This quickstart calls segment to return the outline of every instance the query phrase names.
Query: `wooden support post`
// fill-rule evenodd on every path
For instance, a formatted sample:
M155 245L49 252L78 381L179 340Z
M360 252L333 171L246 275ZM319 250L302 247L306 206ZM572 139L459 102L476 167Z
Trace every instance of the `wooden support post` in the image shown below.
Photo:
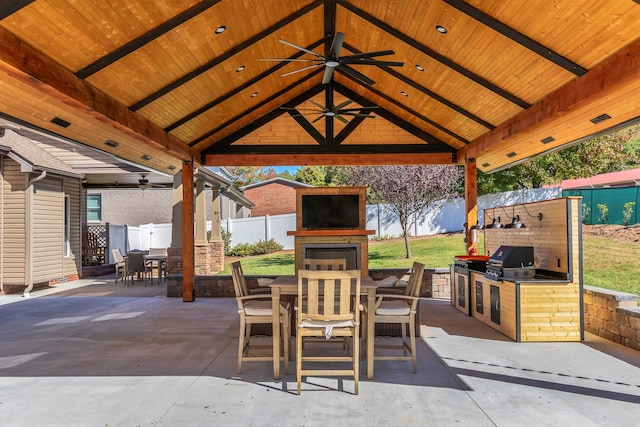
M194 204L193 179L194 175L193 164L193 159L183 161L182 178L182 238L183 288L183 302L194 302L194 278L195 274L194 241Z
M477 170L475 160L475 158L469 158L465 157L464 169L465 173L465 190L466 234L466 249L468 254L477 254L478 244L478 230L472 230L471 227L477 224L478 220L477 195Z

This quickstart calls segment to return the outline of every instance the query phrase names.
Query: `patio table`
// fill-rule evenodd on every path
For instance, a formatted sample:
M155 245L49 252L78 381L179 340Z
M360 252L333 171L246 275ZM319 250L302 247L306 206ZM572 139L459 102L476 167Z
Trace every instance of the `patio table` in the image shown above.
M273 363L274 379L279 379L280 375L280 345L279 308L281 295L297 295L297 277L294 275L286 275L284 276L278 276L270 285L272 298L273 326ZM374 316L366 316L368 320L366 342L367 378L372 380L373 376L374 348L374 339L375 333ZM368 311L372 313L374 309L377 284L370 276L361 276L361 295L366 296L366 302Z

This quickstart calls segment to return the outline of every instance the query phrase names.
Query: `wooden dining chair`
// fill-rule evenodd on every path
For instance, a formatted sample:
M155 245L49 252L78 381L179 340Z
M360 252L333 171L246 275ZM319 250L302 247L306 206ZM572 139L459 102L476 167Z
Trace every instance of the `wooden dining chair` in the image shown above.
M333 271L306 270L298 270L298 295L296 305L296 362L297 394L301 393L302 376L352 376L354 381L354 394L358 395L359 363L359 334L361 270ZM322 337L329 338L334 336L339 337L351 337L353 342L351 355L334 356L324 352L311 355L305 353L302 344L305 337ZM320 369L315 364L313 368L303 368L307 362L330 363L352 362L352 369Z
M410 274L407 286L404 295L392 294L377 294L374 313L368 313L365 306L363 313L363 337L366 336L367 316L374 316L374 323L382 323L387 324L392 323L399 324L401 329L401 343L397 345L376 345L376 348L389 348L403 351L402 355L376 355L374 350L374 360L412 361L413 373L417 373L416 352L416 318L425 265L414 261ZM409 330L409 340L407 340L407 326ZM410 354L406 355L408 350Z
M117 249L112 249L112 257L114 262L115 270L115 283L117 283L119 274L122 281L125 282L125 277L126 269L125 260L119 248L115 248Z
M167 248L149 248L148 256L161 257L165 257L164 259L158 260L147 260L150 267L153 269L153 263L157 261L158 279L166 279L167 275L167 262L166 258L168 255Z
M306 270L336 271L346 270L346 259L327 259L305 258L302 261L302 268ZM348 337L342 337L341 339L333 338L329 340L323 339L308 339L303 342L303 347L305 347L305 342L341 342L344 350L348 350Z
M250 295L240 261L236 261L231 264L233 282L240 320L237 368L240 374L243 361L273 361L273 356L264 356L250 355L251 332L251 324L272 324L273 320L272 301L270 294L262 294ZM291 313L289 304L281 304L279 308L279 324L281 332L283 351L280 360L284 360L285 373L288 373L288 365L290 350L291 329L290 320ZM255 349L268 346L255 345L251 347Z

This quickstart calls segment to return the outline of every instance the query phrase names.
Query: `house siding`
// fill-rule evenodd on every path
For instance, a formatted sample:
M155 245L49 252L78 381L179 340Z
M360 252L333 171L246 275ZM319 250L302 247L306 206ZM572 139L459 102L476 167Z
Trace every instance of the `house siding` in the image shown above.
M81 238L83 211L82 194L80 182L76 179L63 179L63 185L64 195L70 197L70 252L69 256L63 258L63 276L67 278L70 277L79 276L81 271L82 250L81 243Z
M137 226L150 223L159 224L172 223L172 189L154 188L149 188L145 190L135 189L119 189L88 189L85 194L100 194L102 206L102 224L108 223L116 225L124 225ZM222 209L217 209L209 203L206 210L206 220L211 221L213 209L221 211L222 219L233 218L241 218L251 216L251 211L232 201L227 198L222 198ZM210 202L213 196L211 189L205 189L206 200Z
M33 208L32 215L32 240L33 244L32 251L33 257L32 280L34 284L63 278L64 230L64 197L62 179L47 177L41 181L35 182L32 197Z
M244 195L256 205L252 210L252 216L256 217L270 215L278 215L292 213L296 213L296 188L291 186L280 184L282 183L272 183L245 189Z
M2 164L0 169L2 173L2 213L0 217L1 224L0 228L2 244L0 248L1 253L2 273L3 285L9 285L16 284L23 285L25 281L27 260L26 245L26 202L27 174L20 172L20 166L9 158L1 157Z

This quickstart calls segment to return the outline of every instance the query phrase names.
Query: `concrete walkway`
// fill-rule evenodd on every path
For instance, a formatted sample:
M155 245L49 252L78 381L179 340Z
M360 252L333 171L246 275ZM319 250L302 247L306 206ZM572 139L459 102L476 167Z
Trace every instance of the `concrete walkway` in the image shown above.
M584 343L516 343L455 309L445 300L422 300L420 317L424 333L418 349L418 374L412 374L409 362L376 362L375 379L367 380L363 370L358 397L352 394L353 382L348 380L306 378L301 397L295 394L294 364L281 381L274 381L269 363L245 363L242 374L236 374L237 318L235 299L198 299L192 303L166 298L163 285L123 287L107 277L62 284L55 290L33 292L31 298L0 296L0 425L7 426L328 426L340 425L365 426L640 426L640 353L589 335ZM379 344L390 338L377 338Z

